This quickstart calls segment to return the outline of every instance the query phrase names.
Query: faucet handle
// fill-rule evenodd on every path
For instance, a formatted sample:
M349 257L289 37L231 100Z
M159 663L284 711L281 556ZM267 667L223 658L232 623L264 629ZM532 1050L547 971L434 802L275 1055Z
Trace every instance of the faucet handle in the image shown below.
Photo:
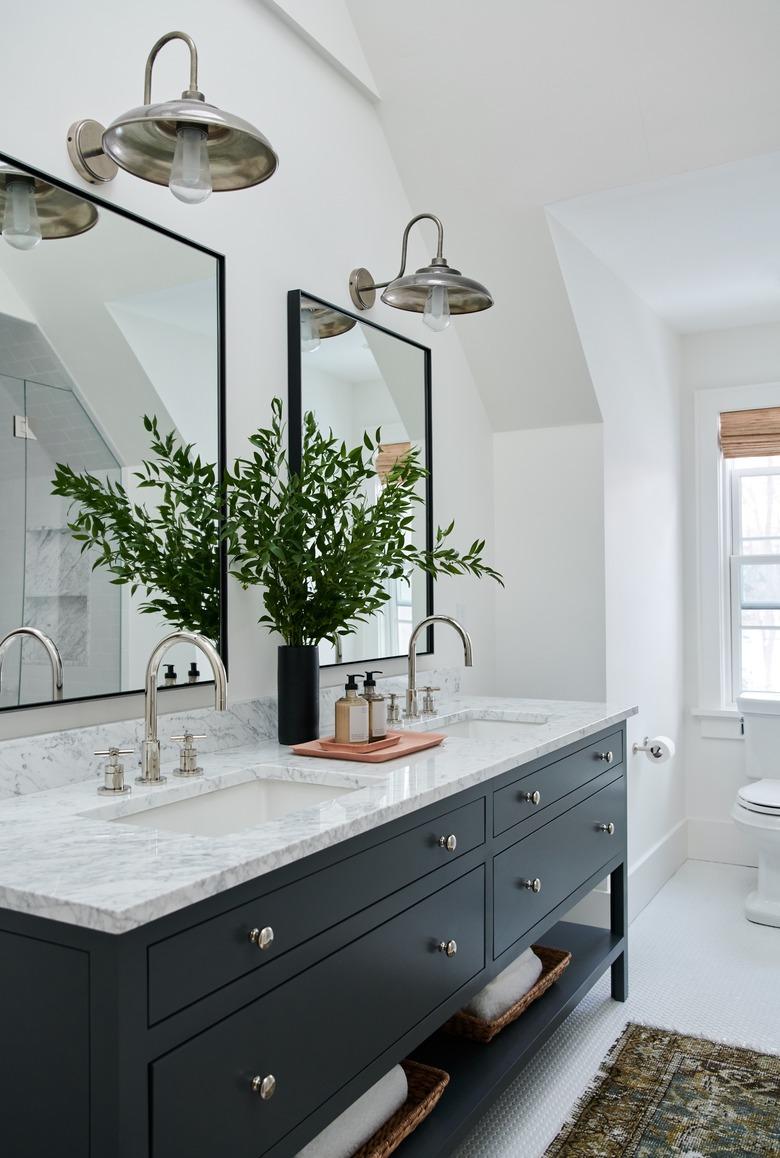
M95 751L95 756L108 757L104 770L104 784L97 789L98 794L105 795L115 795L126 794L131 791L131 787L125 784L124 778L125 774L124 765L119 759L120 756L133 755L134 749L122 749L112 746L107 749Z
M198 753L193 741L207 738L205 734L195 734L187 731L182 735L170 737L173 741L182 743L179 761L179 768L173 772L175 776L184 777L192 777L202 775L203 769L198 764Z
M435 714L436 708L434 694L442 689L439 687L434 687L427 685L422 688L424 693L422 711L423 715L431 715Z

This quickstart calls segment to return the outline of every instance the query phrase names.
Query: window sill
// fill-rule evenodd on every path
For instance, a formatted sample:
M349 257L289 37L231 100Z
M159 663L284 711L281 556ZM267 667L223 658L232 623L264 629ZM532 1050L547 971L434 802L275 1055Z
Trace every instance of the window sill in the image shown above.
M691 716L699 721L699 734L702 739L735 740L740 741L744 740L742 716L736 708L713 709L694 708L690 710Z

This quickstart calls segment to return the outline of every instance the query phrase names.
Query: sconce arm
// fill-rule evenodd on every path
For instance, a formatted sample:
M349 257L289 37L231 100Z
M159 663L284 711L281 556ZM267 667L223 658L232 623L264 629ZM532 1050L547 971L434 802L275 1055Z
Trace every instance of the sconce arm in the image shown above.
M408 239L411 228L418 222L425 219L433 221L437 228L437 249L434 263L443 263L443 246L444 232L442 223L439 218L430 213L421 213L412 218L406 226L403 234L402 243L401 263L400 270L396 277L383 283L375 283L371 286L363 289L383 289L404 275L407 262Z
M203 99L198 89L198 58L196 45L189 35L180 31L172 31L161 37L153 46L146 60L143 104L147 105L151 104L152 71L154 63L158 54L164 45L175 39L181 40L187 45L190 55L190 66L189 89L182 95Z

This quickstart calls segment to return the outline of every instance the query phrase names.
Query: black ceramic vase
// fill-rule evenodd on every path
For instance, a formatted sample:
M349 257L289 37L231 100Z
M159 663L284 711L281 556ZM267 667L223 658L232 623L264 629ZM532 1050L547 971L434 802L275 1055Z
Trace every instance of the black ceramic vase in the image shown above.
M301 646L281 645L278 649L278 739L280 744L289 745L310 741L319 737L319 651L317 645Z

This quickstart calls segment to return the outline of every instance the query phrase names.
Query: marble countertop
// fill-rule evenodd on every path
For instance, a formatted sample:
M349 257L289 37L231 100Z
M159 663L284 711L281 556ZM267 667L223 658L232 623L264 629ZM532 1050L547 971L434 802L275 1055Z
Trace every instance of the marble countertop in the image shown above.
M96 779L0 801L0 907L114 934L122 933L405 815L584 738L636 714L636 708L600 703L483 698L459 695L444 702L436 715L414 725L429 730L474 717L523 722L523 717L546 716L547 721L519 733L481 739L448 736L441 746L380 765L297 757L273 741L202 756L204 776L195 780L169 779L165 785L147 789L134 784L132 794L114 800L96 795ZM350 790L333 799L227 835L206 837L121 822L123 816L255 779L278 779L339 786Z

